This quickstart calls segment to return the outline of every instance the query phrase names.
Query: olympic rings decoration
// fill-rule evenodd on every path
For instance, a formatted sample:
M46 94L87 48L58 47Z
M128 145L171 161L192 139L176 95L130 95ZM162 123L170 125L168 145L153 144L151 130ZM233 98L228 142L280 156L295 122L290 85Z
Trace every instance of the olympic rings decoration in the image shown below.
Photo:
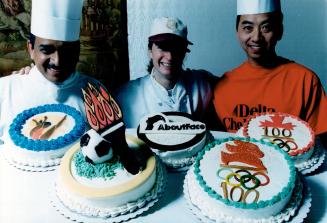
M230 183L230 178L234 176L237 176L239 179L241 176L241 175L237 173L231 172L233 173L228 174L226 177L226 183L231 186L233 187L234 186L240 186L241 184L242 183L234 184Z
M231 168L225 167L221 167L223 168L218 169L217 174L218 178L225 180L228 185L232 187L235 186L242 186L246 189L254 189L260 186L264 186L270 183L270 178L263 172L256 172L252 174L248 170L242 169L236 170L234 173ZM220 174L224 171L229 171L229 175L228 173L225 178ZM255 177L258 176L260 175L265 178L265 182L261 182L259 178ZM252 187L246 186L246 183L250 182L251 181L255 184ZM239 183L232 183L230 182L232 177ZM245 173L245 175L241 175L241 173Z
M260 180L253 175L247 174L249 175L245 175L241 176L240 182L243 187L248 190L254 189L258 187L259 187L260 183ZM245 180L246 178L250 180L254 181L254 186L250 187L246 186Z
M246 200L250 193L255 193L255 197L253 199L253 203L258 201L259 197L259 192L255 189L261 186L265 186L269 184L270 180L269 176L265 173L261 171L257 171L253 173L246 169L238 169L234 171L232 168L226 167L221 167L216 173L218 178L223 180L220 185L223 190L223 195L226 200L229 197L232 201L248 203ZM238 200L235 197L235 189L240 191ZM225 171L228 173L224 178L221 173ZM232 187L231 188L228 194L228 186ZM250 185L249 182L253 182ZM259 178L259 176L263 176Z
M278 147L285 150L287 152L289 152L291 150L295 150L299 147L298 146L295 142L291 140L287 140L285 141L281 139L277 138L275 139L273 139L273 143L277 144ZM287 147L286 148L286 149L283 148Z
M218 169L217 173L216 173L218 177L219 178L223 180L224 180L226 179L219 174L222 172L228 170L230 174L231 173L234 171L230 168L224 167L223 167L219 169Z
M235 173L239 173L243 172L247 174L247 175L251 175L252 174L248 171L243 169L238 169L240 170L235 171ZM246 183L250 181L252 179L248 178L247 180L244 180L244 183ZM239 179L236 175L235 178L239 183L240 181L240 177Z
M267 182L263 183L257 178L255 179L258 179L260 182L260 186L265 186L270 183L270 179L265 173L261 172L257 172L252 175L254 176L258 176L259 175L263 176L266 180L266 181Z

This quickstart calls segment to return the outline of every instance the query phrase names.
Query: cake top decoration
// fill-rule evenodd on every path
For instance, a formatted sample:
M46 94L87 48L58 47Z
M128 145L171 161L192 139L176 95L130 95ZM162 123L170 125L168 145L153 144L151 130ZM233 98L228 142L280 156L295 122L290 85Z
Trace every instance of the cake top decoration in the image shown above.
M103 163L111 160L114 156L118 156L125 169L132 174L137 174L138 172L146 167L146 161L152 154L149 148L143 148L138 150L134 150L129 147L126 141L125 134L125 126L122 117L122 112L119 106L115 100L103 86L89 83L86 87L82 89L87 119L91 129L82 136L80 142L81 150L86 160L87 161L93 164Z
M204 123L197 121L189 120L185 120L173 121L169 120L169 117L162 113L157 113L159 114L152 114L144 117L140 122L139 129L139 133L144 134L198 134L202 133L206 131L206 127Z

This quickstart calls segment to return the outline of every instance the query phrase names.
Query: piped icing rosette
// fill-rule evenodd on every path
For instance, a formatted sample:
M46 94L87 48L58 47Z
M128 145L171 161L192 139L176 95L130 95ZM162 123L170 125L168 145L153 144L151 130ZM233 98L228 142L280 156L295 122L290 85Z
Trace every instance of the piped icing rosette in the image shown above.
M10 160L18 164L37 167L40 166L47 166L58 165L60 161L60 158L71 145L81 137L85 130L85 122L81 114L75 108L62 104L48 104L25 110L16 116L9 128L9 134L11 141L6 148L7 152L6 154Z
M249 117L246 122L243 129L243 134L244 136L260 140L264 140L276 144L280 148L287 152L290 157L294 160L296 166L306 161L310 158L313 153L314 149L314 133L310 126L305 122L297 117L289 114L283 113L277 112L279 113L267 113L259 114Z
M215 141L206 145L205 149L199 153L192 168L188 172L185 181L184 190L189 198L191 204L205 216L210 219L215 220L226 220L226 222L277 222L274 216L278 216L289 203L291 199L293 190L298 181L294 164L286 153L273 144L248 138L229 138L221 141ZM301 200L301 196L293 206L297 208ZM297 191L297 196L302 194L302 192ZM186 184L187 191L185 191Z
M194 121L190 115L186 113L176 112L162 112L164 113L151 114L145 117L141 120L137 130L138 137L144 141L149 146L150 146L155 153L160 156L164 163L171 168L179 168L189 166L192 164L197 153L202 150L206 142L206 128L205 124L197 121Z

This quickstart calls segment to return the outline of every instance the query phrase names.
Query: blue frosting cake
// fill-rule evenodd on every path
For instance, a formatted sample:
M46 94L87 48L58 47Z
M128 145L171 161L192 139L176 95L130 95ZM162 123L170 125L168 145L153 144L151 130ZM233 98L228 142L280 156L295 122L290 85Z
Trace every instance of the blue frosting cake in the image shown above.
M40 151L53 150L61 148L75 141L80 138L85 131L85 123L80 113L75 109L69 106L61 104L48 104L46 105L40 106L26 110L21 113L17 115L10 127L9 132L10 136L12 140L17 146L30 150L36 151ZM75 125L72 130L68 133L55 139L48 140L46 139L34 140L26 136L22 133L22 129L27 120L38 114L44 113L46 112L58 112L66 114L72 117L75 121Z
M16 116L9 128L9 135L13 145L8 148L10 157L16 162L20 164L34 166L48 166L59 164L61 158L69 147L75 142L78 141L85 131L86 125L83 117L79 111L72 107L62 104L48 104L24 110Z

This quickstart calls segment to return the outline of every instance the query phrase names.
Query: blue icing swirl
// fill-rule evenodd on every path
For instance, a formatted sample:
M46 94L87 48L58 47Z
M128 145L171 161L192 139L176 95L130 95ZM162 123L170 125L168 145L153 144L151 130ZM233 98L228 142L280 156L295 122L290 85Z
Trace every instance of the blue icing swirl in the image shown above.
M67 105L61 104L45 104L47 105L40 106L33 108L25 110L21 113L17 115L10 126L9 130L9 134L14 144L18 146L29 150L36 151L46 151L59 149L79 139L85 131L86 126L83 118L79 111L74 108ZM75 125L72 130L68 133L55 139L47 140L34 140L27 137L22 134L22 130L23 126L28 119L38 114L44 113L46 112L61 112L66 114L72 117L75 121Z

